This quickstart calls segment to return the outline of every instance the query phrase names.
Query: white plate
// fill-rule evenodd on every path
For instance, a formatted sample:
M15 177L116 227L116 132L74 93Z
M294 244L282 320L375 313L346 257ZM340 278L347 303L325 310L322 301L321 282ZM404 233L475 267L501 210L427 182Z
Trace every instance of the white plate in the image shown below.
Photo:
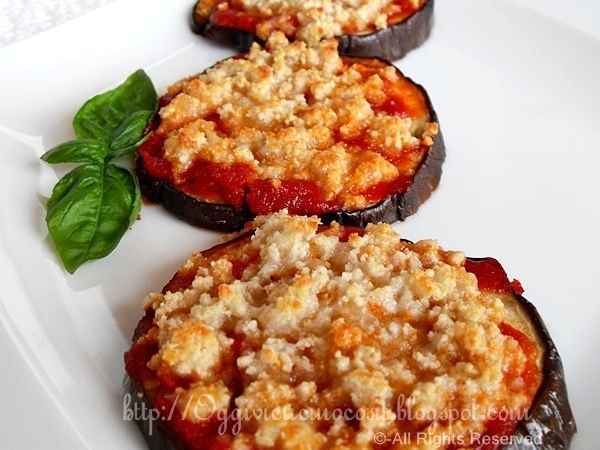
M44 149L71 137L70 120L81 102L116 83L140 66L146 69L160 88L188 74L197 72L231 53L191 34L186 24L192 0L122 0L34 38L0 50L0 293L1 347L7 362L20 367L10 369L1 389L12 408L0 408L0 424L17 424L11 433L3 433L4 448L48 448L50 442L60 448L123 449L145 448L135 427L121 418L122 355L140 313L144 293L159 289L191 251L216 243L220 236L191 227L167 215L160 207L144 207L142 217L110 257L84 266L71 277L58 264L46 237L42 201L60 174L37 161ZM400 64L404 71L427 87L438 111L449 151L441 188L417 215L398 227L407 238L437 237L446 247L463 249L473 256L495 255L520 279L544 316L563 356L573 406L581 429L573 449L594 449L600 439L595 406L600 403L597 381L600 359L596 355L600 337L600 304L597 293L600 216L598 201L600 122L600 43L563 25L503 1L481 0L438 1L435 31L430 41ZM54 432L37 433L37 428L50 426ZM10 374L21 374L19 380L9 379Z

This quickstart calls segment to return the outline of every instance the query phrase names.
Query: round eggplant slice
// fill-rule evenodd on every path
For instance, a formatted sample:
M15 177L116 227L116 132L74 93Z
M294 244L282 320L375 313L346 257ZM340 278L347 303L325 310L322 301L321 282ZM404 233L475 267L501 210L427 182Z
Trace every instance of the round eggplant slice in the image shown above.
M417 126L424 129L432 126L435 130L428 138L428 145L423 145L425 132L416 138L420 149L416 159L410 156L407 162L391 164L410 164L410 169L396 167L400 170L410 170L411 175L401 175L397 180L402 181L369 202L363 207L328 206L318 210L306 210L299 206L294 210L289 204L302 205L303 199L299 200L292 194L287 202L275 209L263 210L253 208L250 202L252 186L246 186L243 199L236 204L215 200L209 201L186 188L184 183L176 184L171 176L156 176L156 170L149 170L145 154L164 154L164 139L155 139L161 127L161 117L157 118L154 134L141 146L136 167L142 193L150 200L160 204L180 218L195 226L222 231L234 231L242 229L245 223L257 215L269 214L285 207L295 214L319 215L324 223L336 222L351 226L364 226L368 223L379 222L393 223L398 220L404 220L415 212L430 196L439 184L446 154L443 137L438 124L438 118L426 90L406 76L389 62L375 58L342 57L343 64L376 67L376 71L392 67L403 86L398 92L408 92L407 102L417 115L414 123L421 123ZM374 150L370 141L351 140L342 142L346 149L357 149L372 154ZM391 96L386 106L385 117L395 119L394 114L406 114L392 108L401 108ZM177 95L167 98L162 105L168 107ZM396 130L387 128L380 133L397 135ZM334 137L340 131L332 130ZM315 179L307 180L312 183L320 180ZM283 178L283 182L294 181ZM368 135L371 131L362 132Z
M411 184L405 192L395 193L375 205L361 210L349 211L342 210L321 215L323 223L337 222L344 225L363 227L367 224L380 222L393 223L399 220L404 220L415 213L421 205L428 199L439 184L442 173L442 166L446 156L443 138L440 133L418 168ZM142 194L153 202L161 204L172 213L181 219L195 226L220 231L237 231L243 228L244 224L253 219L254 215L245 207L239 208L230 205L205 202L179 190L167 181L152 177L145 169L142 158L137 158L136 170Z
M403 57L412 50L422 45L428 38L432 30L434 19L434 0L426 0L420 7L409 16L382 29L374 31L341 35L336 37L340 45L339 49L341 53L349 56L378 57L390 60L396 60ZM208 0L199 0L193 7L191 21L193 31L203 36L225 45L233 47L241 52L247 51L254 42L262 43L264 42L246 27L242 29L234 25L226 26L220 25L211 20L210 12L205 6Z
M500 297L507 311L507 318L517 332L526 336L537 348L537 363L541 370L541 382L528 412L516 426L512 435L511 444L504 447L485 446L476 448L514 450L567 450L577 429L575 421L569 402L562 363L557 349L543 321L534 305L522 296L522 289L519 282L509 282L504 269L498 261L492 258L467 258L465 265L466 270L475 274L483 291L492 291ZM162 419L157 419L158 411L154 411L143 387L126 375L124 385L130 411L147 412L143 414L136 414L134 418L143 434L150 450L187 450L187 447L175 438ZM191 285L196 272L196 265L187 264L181 268L164 288L163 293L182 290ZM231 251L242 251L254 232L249 231L228 242L201 253L205 258L218 257ZM139 323L134 333L133 342L145 335L152 325L153 317L149 312ZM359 234L364 233L363 229L346 229L345 233L355 232ZM217 446L213 448L229 448L225 442L222 447Z

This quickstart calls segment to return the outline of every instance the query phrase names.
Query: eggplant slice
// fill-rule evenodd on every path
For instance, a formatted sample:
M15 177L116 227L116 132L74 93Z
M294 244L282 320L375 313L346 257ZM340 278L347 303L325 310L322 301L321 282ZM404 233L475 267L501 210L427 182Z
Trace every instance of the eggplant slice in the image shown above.
M366 57L377 57L393 61L402 58L412 50L422 45L429 38L434 22L434 6L435 0L428 0L420 9L404 20L377 31L367 33L349 34L336 37L340 45L339 50L343 55ZM202 16L197 13L197 6L203 0L199 0L193 7L191 18L192 30L196 33L222 44L232 47L241 52L247 51L254 42L263 43L257 36L247 31L217 25L208 18Z
M488 262L497 268L496 276L505 277L502 281L506 288L505 293L499 293L507 309L512 309L533 336L541 352L542 381L527 415L517 426L511 443L502 450L566 450L570 448L571 441L577 430L576 423L569 402L562 361L548 330L535 306L521 295L523 289L515 289L499 262L492 258L467 258L468 263ZM147 413L134 418L148 445L151 450L186 450L185 446L175 440L160 421L152 420ZM131 411L151 411L152 407L141 386L126 375L124 382L125 395L130 396ZM177 290L190 285L195 273L189 266L179 270L165 287L163 293ZM215 252L227 251L227 245L241 245L250 238L253 232L249 231L242 234L233 240L207 250L201 254L208 257ZM147 329L142 318L133 335L133 342L146 333Z
M399 220L404 220L415 213L421 205L428 199L439 184L442 173L442 166L446 156L443 138L440 131L417 171L411 185L405 192L393 194L378 204L358 211L340 211L320 216L323 223L337 222L343 225L363 227L367 224L380 222L393 223ZM151 177L143 166L142 158L137 158L136 170L142 194L153 202L161 204L172 213L181 219L195 226L220 231L237 231L243 228L244 224L253 219L254 215L246 208L238 209L230 205L203 202L177 189L166 181Z
M438 186L442 175L442 168L446 155L445 145L438 118L428 94L424 87L403 74L399 69L381 58L364 58L367 61L379 61L394 68L398 74L414 86L422 95L429 114L429 122L438 124L438 131L431 145L416 168L411 183L404 191L393 193L378 203L359 210L338 210L320 215L321 221L325 224L335 221L343 225L364 227L369 223L402 221L414 214L423 203L428 199ZM220 231L240 231L248 221L252 220L255 216L245 205L238 207L226 204L207 202L181 191L167 180L153 177L144 166L143 158L137 157L136 170L142 194L152 202L160 204L179 218L195 226ZM353 58L352 59L360 62L363 58ZM154 126L158 127L158 120Z

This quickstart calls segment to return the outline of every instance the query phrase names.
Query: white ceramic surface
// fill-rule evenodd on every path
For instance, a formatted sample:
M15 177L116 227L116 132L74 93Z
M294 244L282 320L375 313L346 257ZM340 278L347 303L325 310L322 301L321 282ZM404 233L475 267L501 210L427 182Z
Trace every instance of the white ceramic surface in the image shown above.
M161 0L120 0L33 38L0 49L0 350L5 358L0 386L2 449L82 448L141 449L145 447L134 425L122 420L121 392L122 358L146 292L159 289L191 251L219 242L219 235L193 228L169 216L160 207L144 207L141 218L110 257L84 266L73 277L61 270L46 237L42 203L61 172L41 165L37 159L44 149L71 137L70 121L75 110L87 97L116 83L140 66L146 69L159 88L187 74L199 71L232 52L195 37L186 26L191 0L170 0L168 9ZM597 295L600 213L597 205L600 128L600 41L565 24L503 0L438 0L437 21L431 41L398 64L406 73L427 87L439 114L449 153L441 187L416 216L397 226L408 239L436 237L447 247L463 249L471 256L496 256L524 284L527 296L539 307L563 356L572 402L581 430L572 447L577 450L595 449L600 438L596 414L600 396L596 382L600 368L596 350L600 341L600 304Z

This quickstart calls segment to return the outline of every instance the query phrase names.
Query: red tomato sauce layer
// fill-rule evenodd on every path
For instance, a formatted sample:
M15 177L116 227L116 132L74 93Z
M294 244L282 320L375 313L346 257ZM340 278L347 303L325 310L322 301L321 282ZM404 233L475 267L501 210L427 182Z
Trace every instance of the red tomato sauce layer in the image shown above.
M224 9L217 9L211 14L210 19L213 23L222 27L245 31L250 33L254 33L257 25L260 21L259 18L247 12L230 8Z
M249 208L254 214L266 214L286 208L290 214L321 214L338 209L334 203L327 202L324 198L320 189L317 184L311 181L303 180L285 180L281 181L263 180L257 180L249 186L248 194L246 198Z
M191 166L183 176L186 181L181 186L182 190L195 196L211 201L217 202L221 201L239 208L243 207L247 188L250 182L254 177L254 171L250 166L242 164L225 165L198 159Z
M465 269L476 276L480 290L505 294L513 293L520 296L524 291L521 282L515 279L510 281L501 264L496 260L492 258L484 258L478 259L468 258L465 262Z

